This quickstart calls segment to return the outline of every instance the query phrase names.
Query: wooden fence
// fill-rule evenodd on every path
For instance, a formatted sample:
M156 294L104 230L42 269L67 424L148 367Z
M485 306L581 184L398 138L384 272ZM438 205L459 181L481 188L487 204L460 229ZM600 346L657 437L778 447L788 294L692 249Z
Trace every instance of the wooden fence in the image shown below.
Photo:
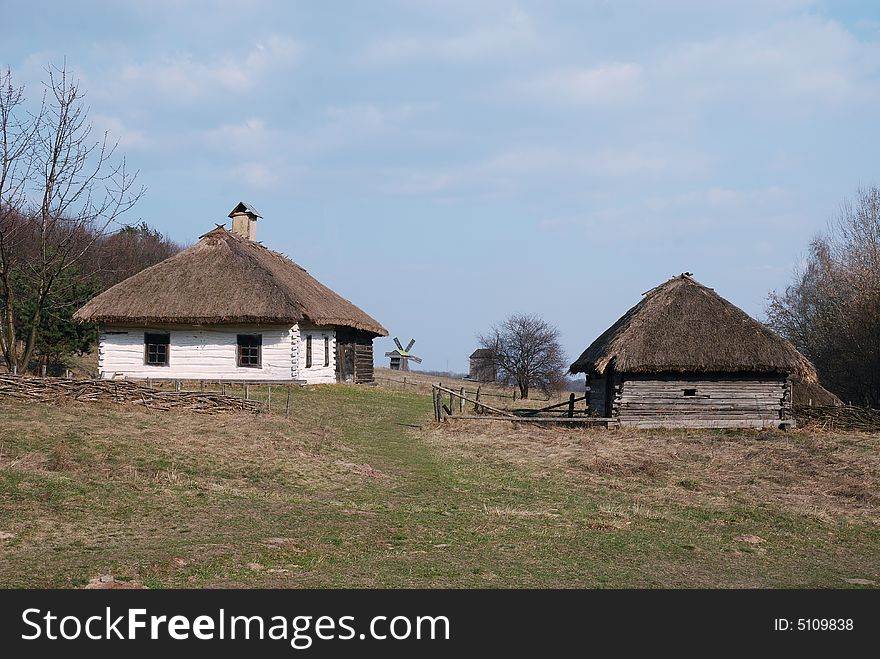
M81 401L131 403L158 410L182 409L203 413L238 411L282 413L289 418L292 408L292 390L297 384L211 380L186 381L182 380L137 380L81 379L21 376L13 374L0 374L0 397L53 402L64 399Z
M491 421L505 421L517 423L541 423L591 425L609 425L614 420L591 416L586 406L587 395L578 397L572 392L568 400L538 409L518 409L510 410L498 408L488 404L481 398L479 389L471 398L462 386L458 391L445 387L441 384L432 385L432 397L436 422L444 422L451 419ZM575 404L582 401L586 404L581 407Z
M522 400L517 388L513 387L510 393L503 393L491 392L484 389L482 385L477 385L476 390L464 388L463 390L465 394L473 396L479 395L483 398L487 398L510 399L514 401ZM377 375L373 378L378 381L382 381L394 383L405 387L410 386L424 389L426 391L434 386L434 383L416 380L407 380L406 375L401 379L384 377ZM549 395L545 398L532 398L531 400L546 402L552 399ZM455 389L451 384L448 388ZM442 380L439 385L443 386Z

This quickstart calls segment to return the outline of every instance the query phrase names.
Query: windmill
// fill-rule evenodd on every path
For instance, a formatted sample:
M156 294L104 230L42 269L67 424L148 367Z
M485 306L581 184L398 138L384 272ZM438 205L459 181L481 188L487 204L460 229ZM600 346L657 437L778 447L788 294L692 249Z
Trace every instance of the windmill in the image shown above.
M397 347L395 350L385 353L385 357L390 357L390 368L393 370L409 371L409 361L411 360L417 363L421 363L422 359L411 354L410 351L415 343L415 339L411 339L404 350L398 338L395 336L394 341Z

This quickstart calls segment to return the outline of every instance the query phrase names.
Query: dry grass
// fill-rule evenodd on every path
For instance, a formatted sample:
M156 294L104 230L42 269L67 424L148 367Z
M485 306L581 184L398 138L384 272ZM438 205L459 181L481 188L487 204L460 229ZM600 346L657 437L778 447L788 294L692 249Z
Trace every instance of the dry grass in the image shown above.
M513 386L496 383L480 383L469 380L433 375L412 371L406 372L396 371L386 368L375 368L375 376L377 385L388 390L430 394L432 385L440 383L445 387L457 391L464 387L467 397L473 398L477 388L480 387L481 397L488 404L501 409L538 409L556 403L568 400L570 391L551 392L549 397L539 390L533 391L529 399L523 400L519 397L519 391ZM576 396L584 395L581 390ZM472 407L469 403L466 407Z
M720 508L732 505L763 505L816 516L858 518L875 524L880 522L880 435L853 433L817 433L805 431L721 431L689 430L673 431L535 428L524 429L504 424L458 422L437 427L432 434L432 445L460 456L476 453L492 455L539 478L562 476L579 487L601 488L630 493L647 503L699 505Z
M880 582L877 436L742 432L591 431L432 423L429 396L370 387L330 386L294 390L293 416L236 414L215 417L113 405L73 403L53 405L0 402L0 586L80 586L111 583L143 584L150 587L792 587L849 587Z

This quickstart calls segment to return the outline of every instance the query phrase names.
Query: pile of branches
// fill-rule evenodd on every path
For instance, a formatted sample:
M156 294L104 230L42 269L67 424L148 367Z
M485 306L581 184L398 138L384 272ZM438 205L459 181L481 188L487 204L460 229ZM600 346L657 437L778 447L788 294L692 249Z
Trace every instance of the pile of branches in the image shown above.
M156 390L133 382L114 380L78 380L7 375L0 375L0 397L52 403L64 400L95 402L131 403L158 410L178 409L208 414L239 411L258 412L263 410L262 402L209 392L184 392Z
M871 408L852 406L798 406L793 409L793 414L801 426L825 430L857 430L871 432L880 432L880 410Z

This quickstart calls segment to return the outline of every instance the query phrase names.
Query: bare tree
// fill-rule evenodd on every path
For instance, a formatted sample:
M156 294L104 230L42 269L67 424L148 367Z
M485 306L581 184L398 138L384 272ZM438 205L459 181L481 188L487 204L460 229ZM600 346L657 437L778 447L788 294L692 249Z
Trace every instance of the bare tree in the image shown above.
M136 173L127 171L124 158L116 158L116 144L110 142L108 133L95 137L79 84L64 68L49 66L42 100L36 114L26 113L24 89L13 85L11 72L7 70L0 78L0 124L2 148L2 180L0 184L0 296L3 300L3 327L0 345L7 368L23 371L30 362L37 342L41 318L54 291L68 271L80 269L86 254L117 220L139 200L145 190L135 187ZM16 276L25 281L35 303L27 306L27 318L15 318L15 288L10 281Z
M492 327L488 333L477 337L481 347L492 351L499 374L502 379L514 383L519 389L522 398L528 398L530 387L538 387L545 392L558 388L564 379L565 358L559 339L558 329L537 315L523 314L513 314L499 324Z
M858 189L854 202L845 202L825 233L813 239L805 263L795 272L794 282L781 293L770 293L766 311L768 324L794 343L815 365L823 384L844 400L875 407L880 406L880 187Z

